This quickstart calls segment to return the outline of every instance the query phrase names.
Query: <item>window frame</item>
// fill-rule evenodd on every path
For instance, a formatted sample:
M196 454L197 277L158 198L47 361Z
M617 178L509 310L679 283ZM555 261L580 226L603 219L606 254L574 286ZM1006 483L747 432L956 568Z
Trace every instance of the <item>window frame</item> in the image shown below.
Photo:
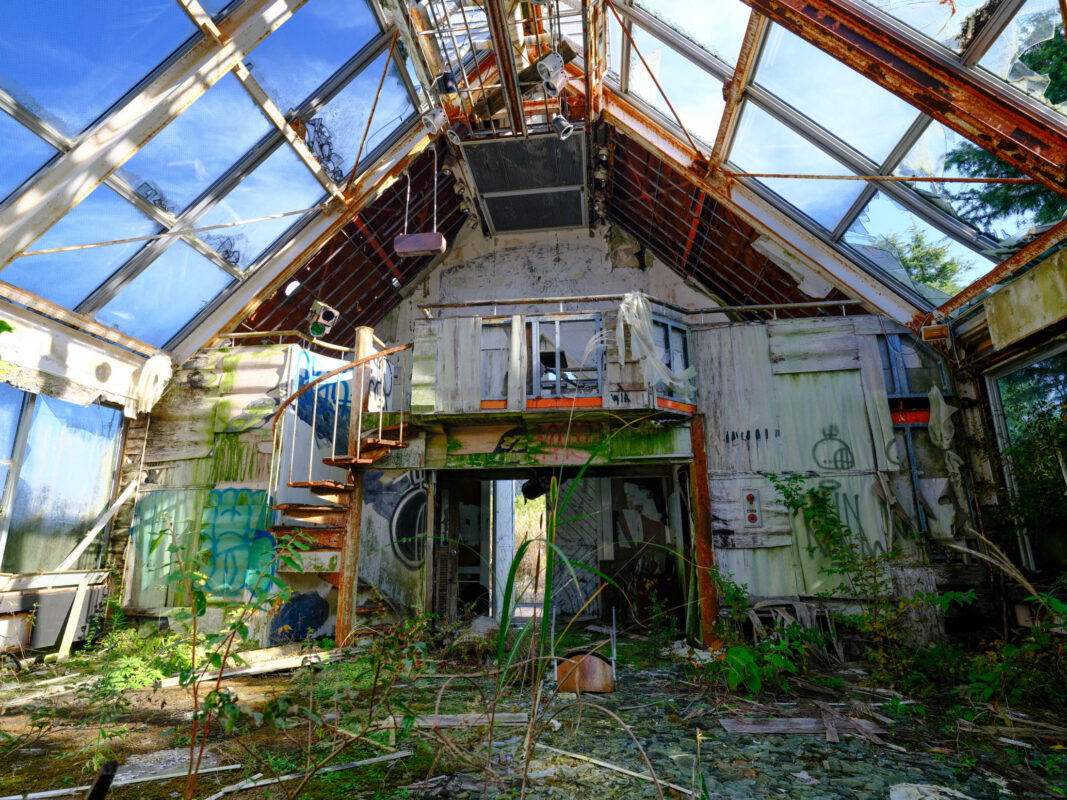
M596 398L602 400L604 388L603 375L603 351L601 347L596 354L596 391L588 394L580 393L569 395L562 393L562 370L560 366L560 337L559 322L570 322L593 321L595 326L595 335L599 336L603 330L603 315L599 312L582 314L560 314L526 315L524 322L525 345L527 352L526 396L529 407L530 401L579 401L589 398ZM535 347L540 341L540 325L545 322L551 323L554 329L555 375L555 391L546 394L542 377L543 369L540 358L540 350Z

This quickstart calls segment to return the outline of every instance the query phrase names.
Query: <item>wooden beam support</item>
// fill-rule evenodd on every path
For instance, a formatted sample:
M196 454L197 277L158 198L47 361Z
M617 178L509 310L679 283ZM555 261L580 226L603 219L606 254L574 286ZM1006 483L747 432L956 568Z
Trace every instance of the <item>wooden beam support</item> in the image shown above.
M692 527L701 619L701 635L703 644L710 649L716 649L721 643L714 627L719 615L719 600L710 572L715 564L712 535L710 496L706 451L706 435L703 414L694 414L690 421L691 444L693 457L690 467L690 494L692 513Z

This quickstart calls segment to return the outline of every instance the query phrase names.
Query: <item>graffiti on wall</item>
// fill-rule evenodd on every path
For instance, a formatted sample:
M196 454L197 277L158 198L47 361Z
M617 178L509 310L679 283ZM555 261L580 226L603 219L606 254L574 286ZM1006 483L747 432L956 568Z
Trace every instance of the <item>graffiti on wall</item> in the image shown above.
M372 471L365 474L364 502L389 523L391 549L397 560L410 570L419 570L423 564L427 526L427 494L424 481L424 474L420 471L405 472L393 481L385 482L385 473Z
M819 488L829 491L842 522L855 534L861 552L866 556L876 556L885 552L885 545L876 531L872 537L865 529L862 511L862 501L859 492L850 492L841 482L833 478L831 474L852 471L856 465L855 454L849 442L842 440L839 426L831 424L822 428L822 436L812 448L812 460L818 469L831 475L824 475L819 482ZM826 550L808 529L807 546L827 555Z
M208 503L203 512L200 530L200 548L208 554L204 570L208 590L221 596L231 596L245 590L264 591L270 589L270 566L273 558L275 541L268 529L267 495L263 490L234 489L216 490L209 492Z

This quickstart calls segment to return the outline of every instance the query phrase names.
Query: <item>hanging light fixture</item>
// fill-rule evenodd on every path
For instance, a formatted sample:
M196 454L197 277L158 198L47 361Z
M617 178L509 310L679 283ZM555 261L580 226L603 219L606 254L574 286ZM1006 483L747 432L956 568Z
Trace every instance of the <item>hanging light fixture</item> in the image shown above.
M433 152L434 160L433 173L434 177L433 196L433 232L408 234L408 227L410 212L411 177L409 171L407 177L407 189L405 211L404 233L397 235L394 239L394 248L398 257L413 257L443 254L447 248L447 241L443 234L437 230L437 193L438 173L437 152L435 148Z
M536 63L537 71L542 80L542 84L546 95L552 98L557 98L568 81L568 77L564 70L565 63L563 57L558 52L552 51Z
M565 140L571 136L574 131L574 126L568 119L560 114L555 114L551 121L551 126L558 136L561 141Z

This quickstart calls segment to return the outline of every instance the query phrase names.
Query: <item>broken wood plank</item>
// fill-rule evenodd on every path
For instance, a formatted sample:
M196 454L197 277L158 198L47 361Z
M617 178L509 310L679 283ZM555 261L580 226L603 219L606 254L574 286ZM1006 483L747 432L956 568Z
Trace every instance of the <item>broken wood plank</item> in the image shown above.
M822 719L795 717L788 718L764 718L748 719L726 718L718 720L727 733L738 734L779 734L826 735L826 728ZM838 733L854 733L866 737L870 735L885 734L886 730L866 720L840 718L835 721L835 727Z
M606 761L560 749L540 743L535 743L536 748L549 751L561 756L590 763L637 779L667 787L691 797L695 796L691 790L673 783L662 781L648 774L635 772Z
M336 660L341 657L340 651L331 651L319 654L303 654L285 657L263 663L240 667L230 667L223 669L223 680L244 676L251 676L298 668L307 664L326 663ZM180 681L179 676L173 676L162 680L157 684L157 688L171 688L179 685ZM202 674L197 680L201 682L215 680L219 677L219 671Z
M463 728L486 727L491 724L497 726L503 725L507 726L526 725L530 721L527 712L511 713L497 713L491 716L480 712L470 713L434 715L422 715L414 718L411 727L418 728ZM379 722L377 727L381 729L395 729L403 726L405 718L401 715L394 715Z
M217 800L227 794L303 778L309 774L305 772L300 772L259 780L250 779L225 787L211 796L206 800ZM362 766L405 758L412 755L412 751L399 751L397 752L358 761L345 763L316 770L313 775L319 775L346 770Z
M91 787L87 785L78 786L52 790L47 790L24 794L20 794L1 796L0 800L47 800L51 798L58 798L67 797L88 791ZM173 772L155 775L147 775L123 780L120 774L111 785L111 789L144 783L161 782L187 777L188 769L184 769L179 772ZM201 768L197 774L202 775L241 769L243 765L236 764L230 765Z

